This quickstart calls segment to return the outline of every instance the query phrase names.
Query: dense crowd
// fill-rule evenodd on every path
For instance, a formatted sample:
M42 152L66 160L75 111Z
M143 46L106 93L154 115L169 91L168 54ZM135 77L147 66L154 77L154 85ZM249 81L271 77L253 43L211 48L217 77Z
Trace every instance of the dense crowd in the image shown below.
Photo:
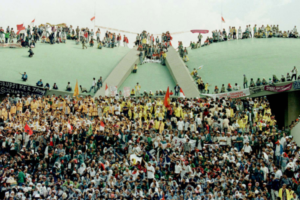
M280 79L274 74L272 77L267 80L266 78L257 78L257 79L255 83L252 77L249 82L247 77L244 73L243 78L243 87L244 89L249 87L250 88L268 85L274 86L276 82L277 83L281 83L288 82L295 80L300 80L300 74L297 78L298 71L295 65L294 67L291 71L291 73L287 73L287 75L286 76L282 75ZM211 86L207 83L204 83L202 79L198 74L198 73L197 69L194 69L191 73L192 76L195 80L201 93L210 93L209 86ZM243 88L237 83L236 83L232 86L229 82L227 86L226 87L223 83L220 89L217 85L216 85L213 91L214 94L236 91L237 91Z
M297 199L300 193L299 180L299 151L288 127L279 128L266 98L226 99L203 99L197 98L185 99L179 98L168 100L144 97L130 98L84 97L38 96L8 96L0 104L1 127L0 166L0 199L10 200L25 199L82 199L86 200L111 199L166 199L170 200L225 199L258 199Z
M140 64L143 64L144 60L145 59L156 60L160 60L161 64L165 66L166 56L166 52L168 51L168 47L172 46L171 39L172 41L172 37L169 32L163 33L162 32L161 37L160 39L158 35L155 39L152 33L152 35L151 35L145 31L141 32L143 33L137 35L136 38L135 45L140 52L139 56L140 62Z
M270 38L274 37L281 38L297 38L299 37L298 32L296 26L291 30L289 31L283 31L279 29L279 25L273 25L268 25L259 27L255 24L252 30L251 25L246 25L244 32L240 26L237 30L234 26L229 26L228 33L225 29L221 30L216 30L212 31L212 36L210 37L208 36L205 40L203 44L201 44L201 41L203 37L202 34L199 33L197 42L192 42L191 40L190 45L191 49L194 49L209 45L213 43L226 41L240 39L245 39L253 37L258 38Z

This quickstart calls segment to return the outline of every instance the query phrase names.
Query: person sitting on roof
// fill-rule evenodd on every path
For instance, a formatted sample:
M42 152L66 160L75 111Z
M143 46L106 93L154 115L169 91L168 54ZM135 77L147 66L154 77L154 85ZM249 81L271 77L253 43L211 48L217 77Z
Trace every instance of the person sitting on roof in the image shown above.
M54 90L58 90L58 87L55 82L52 88Z
M194 69L191 73L191 76L195 78L196 78L198 73L195 67Z
M25 71L24 74L19 73L22 75L22 79L23 81L27 81L28 77L26 73Z
M71 87L70 83L69 81L66 87L66 91L72 91L72 85Z
M103 45L101 41L98 43L98 49L102 49Z
M130 96L133 97L135 96L135 90L133 88L131 92L130 91Z
M43 87L43 83L41 78L36 84L36 86L41 87Z
M91 48L92 47L94 46L94 42L92 38L91 39L89 43Z
M34 54L31 48L30 48L28 52L29 52L29 57L33 57Z
M80 85L81 93L85 93L83 92L87 93L88 92L86 88L85 88Z
M133 73L136 73L138 68L137 64L135 64L135 66L133 68Z

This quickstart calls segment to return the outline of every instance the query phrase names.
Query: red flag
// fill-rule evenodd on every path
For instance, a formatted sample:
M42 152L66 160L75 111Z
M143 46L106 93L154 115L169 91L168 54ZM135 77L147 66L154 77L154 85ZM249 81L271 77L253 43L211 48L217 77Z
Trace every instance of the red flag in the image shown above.
M26 124L24 128L25 132L26 132L30 135L34 134L33 133L33 132L30 128L26 122Z
M165 107L168 108L170 105L170 99L169 88L168 86L167 91L165 95L164 102Z
M104 131L105 124L101 121L100 122L100 130L103 130Z
M225 23L225 21L223 17L221 17L222 22Z
M185 97L185 95L181 87L180 90L180 97L186 98Z
M34 21L33 19L31 23L34 23L35 22L35 18Z
M292 180L294 183L298 184L297 180L293 177Z
M72 124L71 126L69 119L68 121L68 125L67 126L68 128L68 132L71 133L73 129Z
M23 24L19 24L18 26L17 24L17 30L18 30L17 34L21 33L19 32L26 29L25 28L23 25Z
M95 20L95 16L91 18L91 21Z
M106 83L105 92L105 96L109 96L109 92L107 84Z

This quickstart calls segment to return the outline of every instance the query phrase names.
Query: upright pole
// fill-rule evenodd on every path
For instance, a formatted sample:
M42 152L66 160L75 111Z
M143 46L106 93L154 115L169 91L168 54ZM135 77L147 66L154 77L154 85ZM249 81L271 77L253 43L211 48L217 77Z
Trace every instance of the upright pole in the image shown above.
M96 32L95 27L95 23L96 17L95 13L96 5L96 0L95 0L94 13L94 18L95 16L94 23L94 34Z
M223 24L222 20L222 16L223 18L222 13L222 0L221 1L221 32L222 30L222 22Z

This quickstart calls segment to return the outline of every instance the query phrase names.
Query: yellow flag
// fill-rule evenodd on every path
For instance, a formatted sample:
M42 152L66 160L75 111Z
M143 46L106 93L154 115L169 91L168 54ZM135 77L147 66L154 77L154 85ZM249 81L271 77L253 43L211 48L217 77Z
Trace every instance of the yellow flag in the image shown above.
M76 83L73 96L77 97L79 94L78 82L76 79Z

